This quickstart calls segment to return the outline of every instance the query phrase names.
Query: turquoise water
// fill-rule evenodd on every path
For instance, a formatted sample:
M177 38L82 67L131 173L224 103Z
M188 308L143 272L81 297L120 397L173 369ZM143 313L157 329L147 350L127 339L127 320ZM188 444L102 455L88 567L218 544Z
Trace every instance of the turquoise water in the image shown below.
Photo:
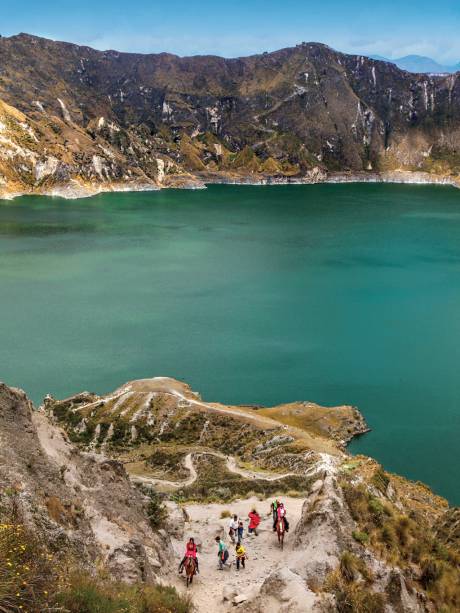
M352 451L374 455L389 469L426 482L459 505L458 470L460 463L460 191L447 187L378 185L267 186L211 186L208 190L110 194L78 201L31 197L0 203L0 379L25 389L37 403L48 392L60 397L85 389L104 393L132 378L167 375L186 380L208 400L269 405L303 398L325 404L357 404L374 430L351 445Z

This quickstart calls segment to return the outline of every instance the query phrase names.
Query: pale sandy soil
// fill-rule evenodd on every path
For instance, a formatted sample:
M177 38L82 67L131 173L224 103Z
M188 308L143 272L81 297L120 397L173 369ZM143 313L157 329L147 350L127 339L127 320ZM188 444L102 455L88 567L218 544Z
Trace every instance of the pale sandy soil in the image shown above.
M304 499L286 497L282 499L286 506L291 529L286 536L283 552L279 547L276 534L272 532L272 519L268 516L271 499L261 501L255 497L226 504L190 504L185 506L190 519L185 526L184 539L172 541L178 565L185 551L185 543L191 536L203 544L199 553L200 574L195 577L193 585L189 590L198 613L210 613L219 609L234 608L231 603L223 604L222 595L224 586L234 587L238 593L248 595L259 588L269 573L276 568L284 567L294 554L292 548L294 530L300 518ZM243 543L248 556L245 569L236 570L235 559L235 546L231 544L228 534L229 518L220 519L222 510L237 514L244 521L245 529ZM217 546L214 539L217 534L225 534L225 541L229 549L229 567L221 572L217 568ZM255 506L262 518L258 537L247 535L248 514ZM185 580L179 575L174 582L180 591L186 592Z

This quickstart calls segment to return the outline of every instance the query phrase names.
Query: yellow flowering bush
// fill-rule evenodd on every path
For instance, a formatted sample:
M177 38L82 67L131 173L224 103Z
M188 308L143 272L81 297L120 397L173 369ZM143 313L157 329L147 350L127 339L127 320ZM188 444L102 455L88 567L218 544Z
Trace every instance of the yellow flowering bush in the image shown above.
M49 598L48 589L53 577L52 566L52 557L36 540L21 523L0 523L0 613L40 613L47 610Z

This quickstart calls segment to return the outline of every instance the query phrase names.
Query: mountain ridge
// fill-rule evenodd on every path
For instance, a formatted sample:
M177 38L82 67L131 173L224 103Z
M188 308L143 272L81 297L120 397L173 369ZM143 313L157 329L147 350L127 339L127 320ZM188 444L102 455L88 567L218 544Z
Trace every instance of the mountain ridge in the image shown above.
M385 178L386 173L425 173L423 179L458 184L460 167L460 82L456 76L413 75L400 70L393 64L340 53L321 43L304 43L270 53L227 59L216 56L181 57L171 54L136 54L104 51L24 34L0 39L0 100L4 102L0 110L0 188L5 196L21 193L47 193L70 196L115 189L141 189L174 186L202 186L207 182L319 182L344 172L363 180Z

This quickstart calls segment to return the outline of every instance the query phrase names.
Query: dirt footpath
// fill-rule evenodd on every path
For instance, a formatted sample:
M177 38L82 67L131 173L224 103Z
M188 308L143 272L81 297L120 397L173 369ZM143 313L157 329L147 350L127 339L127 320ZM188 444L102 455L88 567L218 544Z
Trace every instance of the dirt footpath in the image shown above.
M223 590L225 586L233 587L239 595L249 595L258 590L266 577L273 569L285 566L292 553L293 534L300 517L304 499L284 497L280 499L285 503L291 530L286 534L283 552L279 547L276 534L272 530L272 518L268 516L272 498L260 502L256 497L227 504L187 505L185 507L190 519L185 526L184 541L172 541L177 555L177 565L184 554L186 540L193 536L197 542L202 544L199 554L200 574L195 577L193 586L189 589L198 612L209 613L216 610L218 605L222 606ZM235 546L231 544L228 534L229 517L221 519L221 514L224 510L236 515L245 523L243 543L248 557L245 569L236 570L235 559ZM218 571L217 546L214 539L217 534L222 535L229 549L229 567L222 571ZM248 535L247 530L249 521L248 514L255 507L262 519L257 536ZM180 591L186 591L185 579L179 578L175 583ZM229 608L233 607L232 603L227 603Z

